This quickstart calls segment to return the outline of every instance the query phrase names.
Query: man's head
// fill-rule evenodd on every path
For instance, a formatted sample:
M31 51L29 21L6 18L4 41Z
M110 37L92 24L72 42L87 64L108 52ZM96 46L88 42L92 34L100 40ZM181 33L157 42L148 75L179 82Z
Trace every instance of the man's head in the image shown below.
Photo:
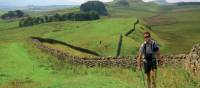
M150 32L144 32L144 39L146 42L150 42L151 38L151 36Z

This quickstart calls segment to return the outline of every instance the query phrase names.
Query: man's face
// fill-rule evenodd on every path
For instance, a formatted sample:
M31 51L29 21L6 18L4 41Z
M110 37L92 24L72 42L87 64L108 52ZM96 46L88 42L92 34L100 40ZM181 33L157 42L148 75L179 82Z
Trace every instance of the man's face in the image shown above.
M151 41L150 40L150 35L148 34L144 34L144 40L147 42Z

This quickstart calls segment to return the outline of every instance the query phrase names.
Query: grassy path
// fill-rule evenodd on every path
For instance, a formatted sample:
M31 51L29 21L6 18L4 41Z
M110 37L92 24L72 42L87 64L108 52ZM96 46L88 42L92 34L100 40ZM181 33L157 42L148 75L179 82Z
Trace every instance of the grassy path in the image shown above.
M22 43L14 43L0 44L0 52L1 50L0 59L1 59L0 66L0 88L9 87L15 87L30 88L29 85L33 88L48 88L46 87L55 88L103 88L131 88L132 84L127 83L125 79L121 80L120 78L113 77L112 74L117 71L119 71L120 72L114 75L119 75L122 73L126 73L127 71L130 76L132 73L129 73L129 70L111 69L99 68L89 69L85 68L77 69L79 68L68 69L61 67L56 59L50 56L42 54L43 53L36 51L38 50L31 48L29 45L28 47ZM49 59L53 60L50 64L48 60ZM49 66L53 64L53 67ZM62 69L58 71L57 72L58 69ZM134 76L136 74L134 73L133 73ZM32 54L34 53L35 55Z

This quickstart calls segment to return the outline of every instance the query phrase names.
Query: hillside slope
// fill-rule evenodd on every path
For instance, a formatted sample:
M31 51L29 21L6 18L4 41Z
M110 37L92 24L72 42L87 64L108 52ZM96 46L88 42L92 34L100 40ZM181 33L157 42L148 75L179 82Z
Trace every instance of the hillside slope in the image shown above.
M26 27L18 27L18 19L7 21L0 19L0 88L51 88L123 88L143 88L144 86L143 73L134 69L112 68L104 68L98 67L90 68L83 66L75 66L59 60L50 54L44 53L28 40L28 38L33 36L37 37L53 39L97 52L102 56L115 56L120 35L120 34L124 35L123 39L121 52L120 56L136 55L137 52L140 45L143 41L143 31L149 31L152 33L154 39L158 42L161 47L161 54L188 53L193 44L200 43L199 19L200 11L195 7L191 7L190 9L184 8L177 8L179 9L171 8L166 10L165 14L160 14L160 8L154 8L154 3L152 7L144 6L144 9L142 6L133 8L132 7L112 6L107 7L110 13L109 17L103 17L99 20L91 21L68 21L47 23ZM186 71L184 67L177 65L166 65L158 67L157 84L157 88L200 88L200 78L197 77ZM91 55L60 44L52 44L46 43L46 45L59 49L77 56L93 56ZM40 16L57 13L64 13L76 11L80 9L74 8L72 9L58 10L46 12L36 12L30 16ZM152 18L153 15L153 19L159 20L162 24L155 24L151 30L147 29L145 22L141 19L146 18ZM126 32L133 28L136 19L140 20L139 24L136 26L136 30L129 35L128 37L124 36ZM178 21L172 24L164 23L162 22L168 22L168 19L172 19L173 18ZM155 23L151 19L150 22Z

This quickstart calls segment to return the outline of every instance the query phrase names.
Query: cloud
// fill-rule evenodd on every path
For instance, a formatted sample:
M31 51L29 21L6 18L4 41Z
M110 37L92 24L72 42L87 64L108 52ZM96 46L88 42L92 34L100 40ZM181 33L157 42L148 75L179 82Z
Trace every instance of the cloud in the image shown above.
M0 0L0 5L6 5L17 6L32 5L80 5L80 4L85 2L90 0ZM188 2L193 1L200 2L200 0L166 0L169 2L178 2L183 1ZM99 1L107 2L114 1L112 0L101 0ZM153 0L142 0L146 2L149 1L155 1Z
M88 0L0 0L0 5L12 5L16 6L27 5L78 5L87 1L90 1ZM98 1L109 2L114 0L100 0Z
M69 1L71 2L82 3L90 0L65 0L63 1ZM109 2L114 0L96 0L96 1Z
M167 0L167 1L172 3L177 2L184 2L182 1L187 2L200 2L200 0Z

